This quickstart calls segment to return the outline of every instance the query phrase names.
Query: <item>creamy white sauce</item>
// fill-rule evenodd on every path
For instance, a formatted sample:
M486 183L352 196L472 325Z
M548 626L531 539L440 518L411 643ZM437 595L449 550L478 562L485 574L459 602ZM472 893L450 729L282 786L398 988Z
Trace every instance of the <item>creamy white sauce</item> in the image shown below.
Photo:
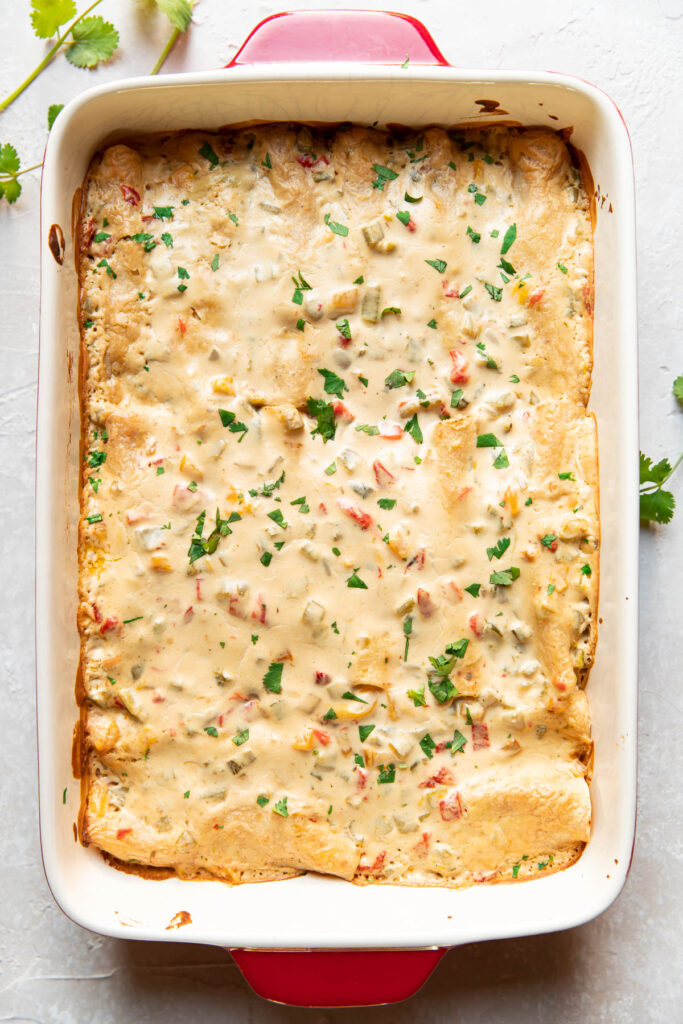
M291 822L314 823L351 855L360 874L422 882L522 877L561 865L587 837L590 810L583 776L589 719L575 679L590 664L598 559L596 491L582 471L595 450L573 452L568 430L582 418L590 382L590 222L576 174L549 148L561 170L527 168L502 131L452 142L435 129L391 149L362 129L338 134L331 145L271 128L241 134L232 147L218 137L190 135L143 149L144 158L116 148L92 171L87 206L93 239L83 259L82 320L90 364L85 401L81 621L91 754L86 829L90 839L124 859L174 866L184 873L228 869L234 850L219 847L223 826L244 811ZM569 821L556 806L534 811L534 793L573 791L582 811ZM494 835L507 788L528 795L529 811ZM561 397L570 413L540 444L534 426ZM310 866L310 852L297 865L269 850L254 871ZM309 399L336 404L334 416L318 434ZM460 449L449 453L449 424L457 421ZM541 869L520 859L551 854ZM204 142L219 159L218 167L198 151ZM121 183L140 195L126 203ZM525 818L546 815L548 828Z

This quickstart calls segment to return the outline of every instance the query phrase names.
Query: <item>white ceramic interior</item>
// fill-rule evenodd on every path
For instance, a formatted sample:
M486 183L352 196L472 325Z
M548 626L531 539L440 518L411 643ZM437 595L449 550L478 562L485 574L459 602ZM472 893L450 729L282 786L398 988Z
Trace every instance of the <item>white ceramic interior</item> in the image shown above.
M82 94L59 115L48 142L42 188L42 276L38 421L36 630L41 834L46 875L57 902L72 919L93 931L126 938L193 941L234 947L287 948L385 948L442 946L560 929L585 922L606 909L622 888L631 856L635 814L638 491L636 305L633 173L628 134L617 110L606 95L578 80L549 74L411 67L407 70L347 64L288 64L125 81ZM78 655L76 597L79 434L77 296L72 233L72 200L94 151L105 142L132 133L195 127L211 128L252 119L400 123L414 126L511 120L522 124L574 129L571 141L587 155L599 193L596 235L595 367L592 403L599 425L603 537L599 645L589 684L596 750L593 836L580 862L563 872L519 885L499 885L459 891L381 886L357 887L339 880L308 876L288 881L230 887L219 882L151 881L117 872L74 840L80 792L70 767L72 733L77 714L73 695ZM63 226L67 258L59 268L46 242L51 224ZM176 932L164 929L179 910L189 911L192 922ZM479 99L496 99L507 114L482 115Z

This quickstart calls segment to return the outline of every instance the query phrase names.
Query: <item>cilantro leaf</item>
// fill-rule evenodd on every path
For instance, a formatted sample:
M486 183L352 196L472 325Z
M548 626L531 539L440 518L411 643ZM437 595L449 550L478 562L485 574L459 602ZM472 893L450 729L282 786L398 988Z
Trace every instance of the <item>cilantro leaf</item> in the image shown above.
M0 173L7 174L15 174L19 171L20 165L20 159L15 148L11 144L7 143L0 147Z
M464 588L464 589L474 597L479 597L481 585L480 583L474 583Z
M502 447L501 443L493 433L487 433L478 435L476 445L477 448L492 447Z
M281 693L281 684L283 669L283 662L275 662L270 664L268 669L265 674L262 681L265 689L270 692L275 693Z
M424 737L418 742L423 752L429 759L433 758L436 745L432 737L429 733L426 733Z
M457 729L455 729L453 738L451 742L451 753L462 752L464 753L464 748L467 742L466 737Z
M189 26L192 18L192 6L189 0L155 0L156 5L160 12L164 14L175 28L181 32L185 32Z
M428 685L430 691L439 704L444 703L458 694L457 689L448 677L429 680Z
M494 557L500 559L504 553L510 546L511 540L509 537L503 537L492 547L487 547L487 555L490 562Z
M367 585L357 574L358 570L356 567L353 571L352 575L345 581L348 588L357 589L368 589Z
M517 234L516 224L514 222L506 231L501 249L501 255L505 255L515 241Z
M330 219L330 215L329 213L325 215L324 220L325 224L329 227L332 232L338 235L345 237L349 235L349 228L346 226L340 223Z
M520 576L520 572L519 568L513 566L508 569L495 571L490 575L489 582L496 585L503 586L508 586L512 584L512 582Z
M64 104L51 104L48 109L47 119L48 123L48 130L51 130L56 119L59 114L64 107Z
M324 391L329 394L335 395L342 399L344 390L348 391L348 388L343 379L333 372L327 369L318 369L318 373L324 377Z
M407 696L411 699L415 707L426 706L425 691L424 683L421 687L407 690Z
M399 175L394 171L385 166L378 164L372 164L373 168L375 171L377 176L373 183L373 188L378 189L383 191L386 182L396 179Z
M666 458L653 465L652 460L640 453L640 484L653 483L660 487L666 481L673 471L669 462Z
M640 516L641 520L665 524L669 522L673 516L675 509L675 498L671 492L660 488L652 492L640 494Z
M208 141L205 141L199 149L197 153L208 161L212 168L218 165L219 159L213 148Z
M19 181L15 177L0 182L0 198L5 197L10 204L14 203L19 197L21 195L22 187Z
M31 22L36 36L43 39L49 38L57 33L58 28L76 16L76 5L75 0L31 0Z
M438 258L433 260L425 260L426 263L436 269L439 273L443 274L447 267L447 262Z
M395 766L393 763L386 766L381 764L379 768L378 780L378 784L384 784L393 783L395 780Z
M276 802L273 807L273 812L285 818L288 818L287 798L285 795L281 800Z
M423 435L418 420L417 412L408 420L405 426L405 432L410 434L418 445L423 442Z
M361 742L365 742L367 738L375 728L375 724L371 724L367 725L359 725L359 734Z
M403 386L413 381L415 375L415 371L409 371L407 372L400 369L395 369L386 377L384 382L386 387L390 389L395 389Z
M309 415L316 419L317 423L310 436L321 435L324 444L329 440L334 439L336 431L336 423L334 415L334 408L332 403L327 403L320 399L309 397L307 404L307 410Z
M66 57L69 62L78 67L85 68L93 68L101 61L107 60L115 53L119 40L119 34L112 24L106 21L101 16L95 16L83 19L73 26L72 34L73 42L68 45L66 52Z
M679 404L683 407L683 375L679 375L674 381L673 386L673 392Z

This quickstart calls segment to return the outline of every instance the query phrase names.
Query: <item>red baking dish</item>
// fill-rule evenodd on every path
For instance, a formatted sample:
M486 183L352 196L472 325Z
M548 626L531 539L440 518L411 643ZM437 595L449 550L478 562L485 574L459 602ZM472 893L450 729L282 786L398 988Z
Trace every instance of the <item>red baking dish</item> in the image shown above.
M618 110L605 94L578 79L548 73L455 69L448 64L423 25L409 17L379 11L287 12L266 19L253 31L226 70L123 81L84 92L59 115L47 147L42 186L40 359L38 423L36 627L41 833L45 869L52 892L64 912L83 927L114 937L216 944L230 950L251 986L266 998L302 1006L365 1005L402 1000L417 991L448 948L467 942L547 932L584 923L604 911L621 891L628 870L634 836L637 648L638 465L633 171L628 135ZM219 882L155 881L115 871L94 851L74 841L80 794L70 768L71 736L77 713L73 692L79 649L76 625L79 425L77 291L71 204L93 153L103 144L138 132L220 126L249 120L468 125L504 122L572 129L572 143L585 154L596 184L596 284L594 384L591 404L599 425L603 530L600 641L589 685L596 750L593 790L593 836L579 861L563 872L519 885L481 886L466 890L420 889L391 886L356 887L337 879L307 876L288 881L230 887Z

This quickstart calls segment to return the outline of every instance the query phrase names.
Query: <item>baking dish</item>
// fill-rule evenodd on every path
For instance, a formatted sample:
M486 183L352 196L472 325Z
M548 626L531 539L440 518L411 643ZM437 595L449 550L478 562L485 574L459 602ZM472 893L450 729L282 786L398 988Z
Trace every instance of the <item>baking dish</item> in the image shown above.
M394 1001L414 993L447 948L466 942L551 931L583 923L603 911L621 891L628 868L634 834L638 512L635 257L632 162L627 132L617 109L602 92L578 80L547 73L467 71L449 67L422 25L405 16L376 12L285 13L266 20L252 33L227 70L125 81L91 90L70 103L57 120L47 148L42 184L40 357L38 414L36 639L41 836L46 875L56 901L74 921L94 931L117 937L209 943L229 948L255 989L267 997L304 1005L352 1005ZM211 128L254 120L429 125L508 123L572 129L571 141L586 157L596 184L596 291L593 408L599 425L603 543L599 645L589 684L596 746L593 836L581 860L563 872L520 885L483 886L466 890L416 889L388 886L355 887L336 879L308 876L286 881L230 887L219 882L155 881L112 870L95 850L82 848L75 838L80 786L71 777L71 738L76 715L73 688L78 659L76 604L79 440L77 286L73 246L72 201L95 149L133 133L196 127Z

